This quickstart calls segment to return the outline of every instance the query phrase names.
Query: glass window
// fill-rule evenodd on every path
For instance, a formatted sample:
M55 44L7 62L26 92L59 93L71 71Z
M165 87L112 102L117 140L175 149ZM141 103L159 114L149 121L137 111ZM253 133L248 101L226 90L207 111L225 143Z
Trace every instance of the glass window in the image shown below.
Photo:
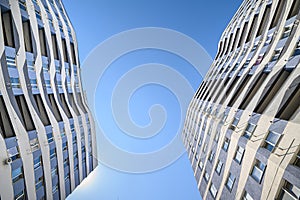
M58 175L58 170L56 166L53 170L52 168L51 175L52 173L52 177L55 177L53 176Z
M245 191L243 196L242 199L243 200L253 200L253 199L248 192Z
M207 143L205 143L203 149L204 154L205 153L207 148Z
M12 88L21 88L21 87L20 83L19 78L16 78L10 77L11 83Z
M41 165L41 156L40 156L34 159L34 168L36 169L40 167Z
M285 181L285 183L281 191L280 195L278 199L287 200L296 200L300 199L300 190L299 188L292 184L287 181Z
M272 35L268 35L267 38L266 42L265 42L264 46L266 46L270 44L272 40Z
M230 140L226 137L224 141L223 146L222 145L223 150L227 152L228 151L229 143L230 145Z
M73 157L76 158L78 158L78 152L77 151L73 153Z
M217 132L214 139L216 141L214 142L218 142L220 135L220 131L217 131Z
M64 163L64 168L68 167L69 165L69 159L68 158L69 157L65 158L64 162L63 165Z
M215 184L211 184L210 189L209 189L211 194L215 199L216 196L218 191L217 190L215 186L213 185Z
M206 171L205 170L204 177L205 181L208 182L210 177L209 173Z
M59 65L54 66L56 67L56 73L60 73L61 71L61 66Z
M222 168L223 164L219 159L215 170L216 171L218 175L220 175Z
M239 146L238 147L235 155L235 159L234 157L235 161L236 161L240 164L242 161L245 149Z
M19 5L21 9L26 11L26 3L24 0L24 2L20 0L19 1Z
M212 162L214 158L215 154L215 152L211 151L209 158L209 161Z
M53 141L53 136L52 132L48 133L47 134L48 142L49 144L53 142L54 140Z
M63 33L63 29L62 25L59 25L59 30L60 28L61 33Z
M9 149L7 149L8 156L13 160L11 161L17 160L15 159L19 158L19 151L16 145L15 147L13 147Z
M58 191L58 185L54 186L53 185L52 192L53 193L54 193Z
M248 123L248 124L244 133L244 134L242 135L248 139L250 138L255 130L256 126L255 124Z
M199 157L198 153L196 153L195 158L196 161L198 161Z
M51 149L50 150L50 159L54 158L56 156L56 152L55 148Z
M290 35L292 28L292 26L288 26L287 28L286 26L282 35L281 39L288 37Z
M258 183L261 183L261 181L263 177L264 171L266 167L266 165L261 162L262 161L256 160L255 164L252 170L251 175Z
M37 79L30 79L30 82L31 86L33 89L37 89L38 88Z
M68 149L67 142L67 141L63 143L62 146L63 151L67 150Z
M233 187L235 181L235 177L231 174L233 173L229 173L229 175L226 183L226 187L231 191Z
M258 45L259 44L255 44L252 49L251 52L255 51L257 49Z
M35 9L36 17L37 19L42 20L40 11L36 10Z
M277 61L280 56L281 50L282 49L277 49L276 51L275 49L273 56L271 60L271 62L276 61Z
M77 137L76 134L73 138L73 144L77 144Z
M192 147L192 153L195 153L195 147Z
M295 56L300 55L300 40L297 44L297 45L294 51L293 56Z
M31 61L27 60L27 66L28 70L33 71L35 71L34 62L35 61Z
M203 169L203 165L204 165L202 161L201 160L198 164L199 169L202 171Z
M67 174L65 174L65 180L66 182L68 178L69 180L69 173Z
M212 131L212 126L210 126L207 134L210 135L211 135Z
M205 123L202 127L202 131L205 132L206 126L206 125Z
M12 180L14 184L16 182L23 177L22 168L23 167L20 167L14 170L12 170L12 175L11 173L12 176Z
M264 54L260 54L262 55L259 55L254 65L259 65L261 62L264 56Z
M85 147L86 146L82 146L82 155L83 157L86 152Z
M48 64L44 63L42 63L42 67L44 72L48 72L49 71L49 67Z
M54 27L53 20L50 18L48 18L49 26L53 28ZM47 10L46 9L46 11L47 11ZM49 13L49 10L48 11Z
M21 200L25 199L25 193L23 189L22 191L15 195L15 200Z
M39 143L38 138L33 138L35 139L30 140L30 143L32 151L33 152L39 149L40 147L39 148Z
M224 123L225 123L226 119L227 119L227 115L224 113L223 117L221 122Z
M196 133L194 139L196 141L197 141L199 136L198 133Z
M273 150L275 147L280 138L281 135L277 133L270 131L268 134L266 140L265 138L265 142L263 146L263 147L269 150L269 151L273 151Z
M202 138L200 137L198 144L199 148L202 144Z
M44 185L43 177L42 175L36 183L36 190L37 190Z
M70 124L71 132L75 131L75 129L74 124Z
M10 68L16 68L16 62L14 57L6 56L7 67Z
M231 129L235 129L239 121L239 120L240 119L235 117L231 125Z
M66 130L65 130L65 127L63 127L60 129L60 135L62 137L66 136ZM50 82L50 81L49 81ZM50 84L50 83L49 84Z

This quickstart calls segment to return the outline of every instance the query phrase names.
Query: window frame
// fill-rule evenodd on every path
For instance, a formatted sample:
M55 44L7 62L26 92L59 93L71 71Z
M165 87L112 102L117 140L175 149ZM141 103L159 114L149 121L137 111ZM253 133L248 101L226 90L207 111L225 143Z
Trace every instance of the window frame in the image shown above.
M23 168L22 166L20 167L15 169L11 171L12 182L13 184L16 183L16 182L24 177L23 172ZM13 172L19 172L14 174L13 173Z
M198 167L202 172L204 165L205 164L201 161L199 161L198 166Z
M234 185L236 178L236 176L235 178L231 172L230 171L226 181L225 185L227 189L231 192L234 186ZM229 180L231 183L231 187L229 184L228 186ZM232 179L233 177L233 181Z
M226 152L227 152L230 144L230 139L226 137L225 137L222 147L222 149ZM225 144L227 144L227 145L225 149Z
M276 133L278 132L270 131L269 131L264 140L263 147L264 148L271 152L273 152L275 149L277 145L281 138L282 134ZM274 143L271 142L273 141L269 141L267 140L270 134L273 134L278 136L278 138L276 142ZM270 147L271 145L272 149L267 148Z
M264 176L265 168L266 170L267 165L266 165L260 161L261 160L256 159L255 163L252 168L250 175L254 180L260 184L261 184L262 180ZM259 181L257 178L259 177L255 177L257 176L252 173L256 170L261 173L260 174ZM260 168L260 165L263 165L263 169Z
M210 178L210 176L208 172L207 171L206 169L203 176L205 181L208 182Z
M223 166L223 162L219 159L215 169L216 172L219 176L221 174Z
M280 49L275 49L271 58L270 62L274 62L278 61L281 55L282 49L283 48L278 48Z
M242 200L254 200L250 194L246 191L244 191L244 193L241 199Z
M209 188L210 193L214 199L215 199L218 193L218 191L214 184L212 182ZM214 190L212 192L212 186Z
M209 159L208 159L210 163L212 163L214 159L215 155L215 152L211 151L209 157Z
M245 148L244 148L240 146L238 146L236 152L235 153L234 160L239 164L243 163L242 162L245 151ZM237 155L240 155L240 160L237 159ZM243 151L242 152L238 150L242 149Z
M240 120L239 118L235 117L234 118L229 128L229 129L234 130L236 129L238 124Z
M249 123L248 121L248 123L245 130L243 134L243 138L244 137L248 139L250 139L253 133L254 132L255 132L257 125L252 123ZM254 127L252 131L250 130L249 132L248 128L249 126L253 126Z
M220 137L220 131L218 130L215 135L214 140L216 142L218 142Z
M283 194L287 194L287 195L295 200L298 200L300 197L300 188L299 188L296 186L285 180L283 187L281 189L279 196L279 198L281 198L285 195ZM295 187L298 191L299 189L299 194L295 194L292 189Z

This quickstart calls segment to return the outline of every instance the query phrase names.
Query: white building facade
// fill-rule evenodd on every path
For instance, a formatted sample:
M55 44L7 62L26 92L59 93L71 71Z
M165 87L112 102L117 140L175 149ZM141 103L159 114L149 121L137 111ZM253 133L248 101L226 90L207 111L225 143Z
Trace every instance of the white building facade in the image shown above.
M225 30L221 37L217 54L210 69L192 100L189 107L182 135L200 192L204 199L300 199L300 65L300 28L299 24L300 16L300 0L245 0L242 4Z
M65 199L98 164L97 157L96 136L93 118L87 104L81 84L79 60L75 33L64 9L61 0L0 0L0 60L0 185L0 199Z

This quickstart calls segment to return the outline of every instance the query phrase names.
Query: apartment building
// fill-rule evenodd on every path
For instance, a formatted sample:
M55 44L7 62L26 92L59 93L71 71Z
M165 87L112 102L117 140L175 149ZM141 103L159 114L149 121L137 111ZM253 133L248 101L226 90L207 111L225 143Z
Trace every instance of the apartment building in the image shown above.
M189 106L182 135L200 192L203 199L245 199L249 200L268 199L300 199L300 55L300 0L245 0L236 13L221 36L218 48L218 52L208 72L192 100Z
M0 199L65 199L97 165L96 137L93 118L89 110L81 83L76 37L61 0L0 0L0 90Z

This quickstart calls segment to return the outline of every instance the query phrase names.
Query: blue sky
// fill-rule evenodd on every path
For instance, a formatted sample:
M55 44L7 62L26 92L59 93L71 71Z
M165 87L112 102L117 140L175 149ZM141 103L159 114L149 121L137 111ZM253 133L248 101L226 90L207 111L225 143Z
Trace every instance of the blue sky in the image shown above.
M126 30L145 27L159 27L171 29L182 33L197 41L209 54L213 58L216 52L219 39L224 29L242 1L238 0L225 1L221 0L210 1L198 0L185 1L181 0L154 0L150 1L142 0L87 0L81 1L63 0L65 6L77 34L81 64L87 58L92 50L100 43L112 36ZM146 49L139 51L133 52L121 57L112 64L99 83L95 96L96 101L95 110L98 119L104 121L106 134L113 143L127 151L139 153L143 153L156 150L163 146L174 137L180 125L178 102L172 93L158 85L147 85L134 92L128 104L132 120L141 126L145 126L151 121L146 113L150 106L158 102L164 105L168 115L165 126L163 127L162 132L149 140L138 140L121 133L112 123L110 115L102 115L110 112L103 91L109 93L114 88L112 82L118 80L124 71L144 63L160 63L171 66L190 81L192 87L195 91L201 81L201 77L190 67L190 63L168 52L150 49ZM69 199L81 199L85 198L94 199L146 200L187 199L192 200L201 199L186 152L177 161L162 169L148 173L136 174L121 172L101 164L69 197ZM83 67L81 71L89 70ZM210 66L202 66L207 68ZM111 152L103 152L108 154Z

